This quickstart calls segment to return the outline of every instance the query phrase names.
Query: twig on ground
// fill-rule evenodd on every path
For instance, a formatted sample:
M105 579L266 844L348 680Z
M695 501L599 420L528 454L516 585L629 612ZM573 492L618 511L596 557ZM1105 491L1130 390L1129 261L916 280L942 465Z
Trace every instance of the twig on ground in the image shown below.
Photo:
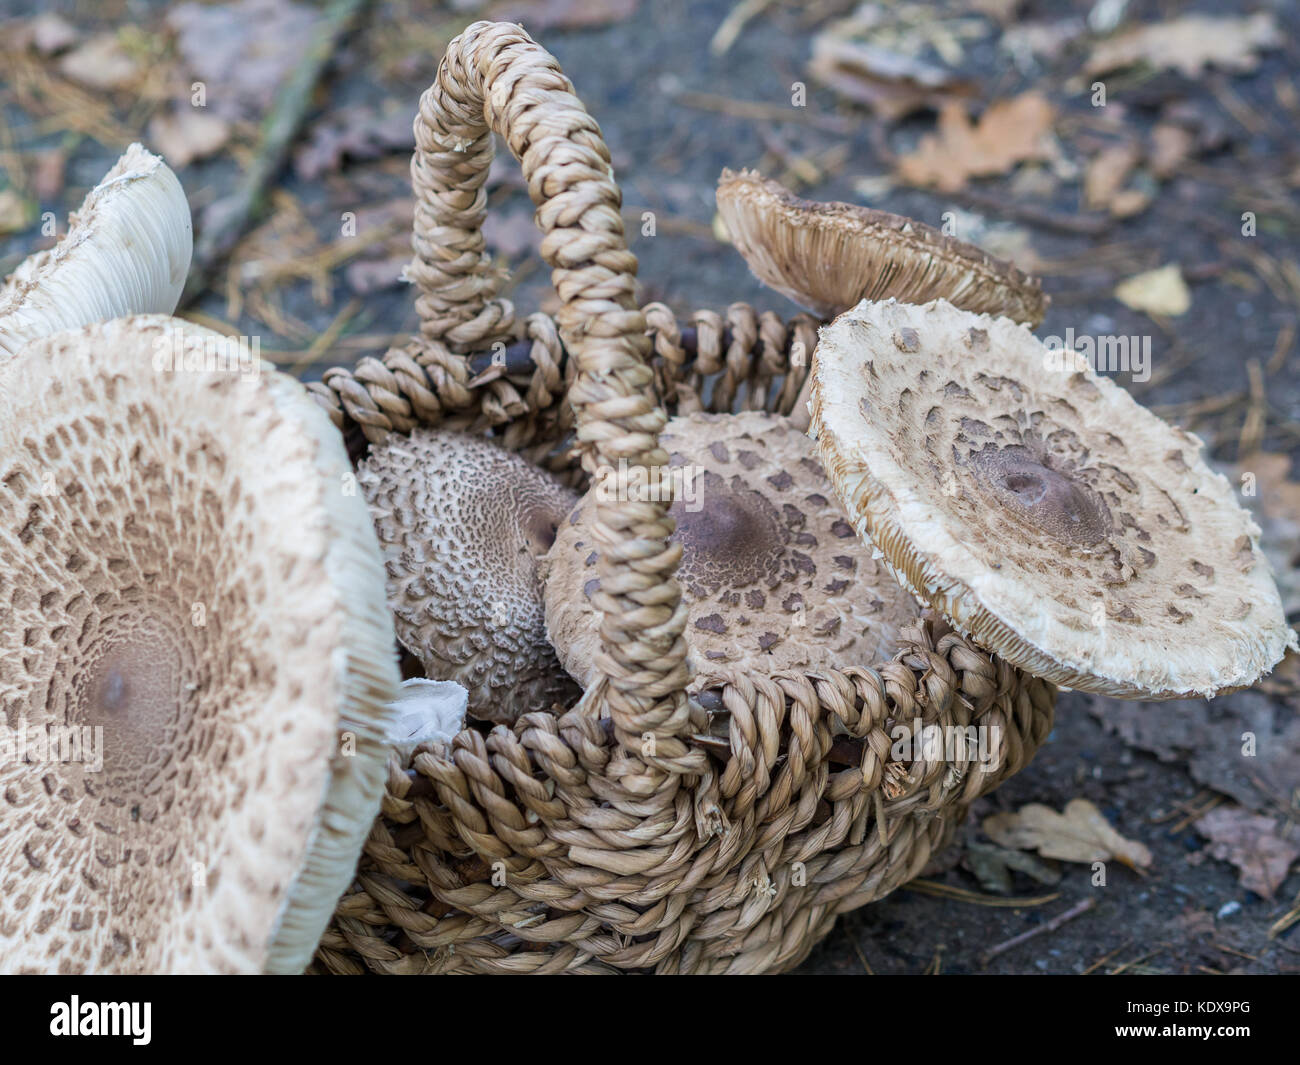
M675 102L694 109L725 113L733 117L762 122L803 122L838 134L847 135L857 131L858 123L844 117L813 112L806 108L729 98L720 94L685 91L674 96Z
M1168 944L1160 944L1156 948L1137 958L1125 963L1107 975L1118 975L1129 969L1140 965L1152 957L1157 955L1167 948Z
M1295 924L1300 921L1300 894L1297 894L1290 910L1275 922L1269 929L1268 936L1271 941L1276 938Z
M369 0L333 0L325 10L320 27L304 49L302 62L293 69L275 100L264 124L254 160L231 195L214 203L205 215L210 220L196 240L190 275L182 297L182 306L188 305L206 289L215 270L234 247L261 206L267 187L280 171L309 109L317 85L340 41Z
M1216 942L1213 945L1215 949L1227 954L1236 956L1249 961L1256 962L1260 961L1258 957L1237 949Z
M1276 373L1282 369L1293 346L1296 336L1296 327L1294 323L1287 323L1279 331L1273 352L1266 367L1266 373L1270 375Z
M1081 972L1081 975L1089 975L1104 964L1125 950L1132 945L1133 941L1131 939L1126 941L1120 946L1104 955Z
M956 195L981 210L996 212L1016 219L1030 225L1074 235L1099 236L1108 232L1115 225L1115 219L1109 215L1087 215L1059 212L1033 205L1012 203L1006 196L987 192L968 187Z
M925 895L929 895L997 908L1020 908L1043 905L1060 898L1060 892L1038 897L1001 897L981 894L929 880L919 878L906 883L901 890L910 890Z
M982 955L982 962L985 966L995 957L1039 935L1057 930L1067 922L1094 908L1096 904L1096 897L1088 897L1047 922L1003 942L991 948Z
M1237 457L1239 461L1259 449L1264 438L1268 412L1263 372L1259 360L1253 357L1246 360L1246 367L1249 383L1249 400L1246 415L1241 427L1237 445Z
M868 962L857 940L856 936L850 936L850 941L861 964L865 972L869 975L875 975L874 971Z
M759 15L772 4L774 0L741 0L731 10L719 26L710 43L710 52L716 56L721 56L729 50L747 23Z

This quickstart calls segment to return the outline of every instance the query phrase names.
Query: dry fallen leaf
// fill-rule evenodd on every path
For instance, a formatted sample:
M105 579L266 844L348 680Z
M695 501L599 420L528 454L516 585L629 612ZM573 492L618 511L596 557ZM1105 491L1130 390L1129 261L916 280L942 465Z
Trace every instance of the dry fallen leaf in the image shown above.
M933 186L945 192L959 192L970 178L1003 174L1020 162L1045 158L1054 115L1053 108L1042 93L1031 91L1015 98L999 101L990 106L977 123L972 124L962 103L947 104L940 113L937 133L923 137L915 152L900 158L898 168L902 180L914 185Z
M1191 303L1190 292L1177 264L1168 265L1133 276L1120 283L1114 291L1115 298L1132 309L1154 315L1169 316L1179 316L1189 311Z
M1300 614L1300 485L1291 475L1291 461L1288 455L1257 452L1245 459L1229 473L1230 479L1241 491L1241 501L1251 512L1261 529L1260 546L1270 563L1282 597L1284 611L1290 618ZM1247 483L1252 491L1248 495L1245 490Z
M1127 188L1120 191L1113 196L1110 202L1109 210L1112 215L1118 218L1130 218L1146 209L1152 203L1152 197L1146 192L1137 188Z
M1196 138L1191 132L1176 124L1161 121L1153 128L1151 135L1151 144L1148 157L1152 173L1158 178L1165 180L1175 175L1196 148Z
M0 235L25 230L32 219L32 204L12 188L0 189Z
M967 841L965 852L966 865L979 881L983 889L991 893L1007 895L1011 894L1013 887L1011 871L1022 872L1039 883L1051 886L1060 882L1062 874L1059 868L1043 861L1024 851L971 841Z
M230 120L262 120L289 71L302 61L303 46L310 40L322 16L319 9L291 0L240 0L224 4L202 4L192 1L173 6L166 16L167 23L176 34L178 51L185 64L185 82L201 81L206 89L206 103L212 112Z
M1085 71L1089 75L1103 74L1144 61L1155 68L1176 70L1188 77L1197 77L1209 66L1236 72L1249 72L1258 66L1257 51L1280 47L1284 42L1272 14L1260 13L1244 17L1216 17L1192 15L1165 22L1141 25L1100 43L1089 58Z
M1150 866L1152 859L1149 850L1141 843L1127 839L1115 831L1092 803L1084 799L1074 799L1059 813L1042 804L1028 804L1018 811L995 814L985 819L982 825L984 833L1001 846L1025 850L1037 850L1043 857L1082 863L1089 863L1114 859L1132 868L1144 869Z
M1090 209L1110 209L1118 194L1142 155L1136 142L1126 142L1106 147L1089 162L1084 179L1084 205Z
M815 79L850 100L865 105L887 120L897 120L918 111L940 108L956 99L968 99L976 94L977 86L936 65L869 44L844 39L829 30L815 36L808 70Z
M1286 878L1291 865L1300 855L1300 842L1282 837L1275 819L1257 815L1237 806L1219 806L1194 822L1197 831L1211 841L1209 851L1213 857L1230 862L1239 869L1241 885L1268 900Z
M210 156L225 146L231 135L231 124L222 117L199 109L184 107L174 112L159 113L151 120L148 131L151 144L173 168L183 168L193 161Z
M28 23L26 29L31 47L41 55L49 56L65 50L75 44L81 37L80 31L61 16L51 13L47 13L36 16Z
M67 153L62 147L55 147L32 152L31 185L33 194L38 201L46 203L56 200L63 191Z
M307 180L315 180L325 173L337 171L346 159L372 159L393 151L409 152L416 146L411 117L406 108L391 108L384 110L364 105L354 105L336 109L312 126L309 139L295 154L294 163L297 174Z
M115 34L105 33L93 37L61 58L58 65L60 72L68 78L90 88L102 91L110 91L126 87L137 78L139 71L136 63L125 50Z
M1087 708L1109 732L1114 732L1129 745L1155 754L1162 762L1186 762L1193 780L1259 812L1290 807L1300 801L1300 721L1279 701L1258 690L1244 690L1208 700L1180 700L1158 705L1088 696Z

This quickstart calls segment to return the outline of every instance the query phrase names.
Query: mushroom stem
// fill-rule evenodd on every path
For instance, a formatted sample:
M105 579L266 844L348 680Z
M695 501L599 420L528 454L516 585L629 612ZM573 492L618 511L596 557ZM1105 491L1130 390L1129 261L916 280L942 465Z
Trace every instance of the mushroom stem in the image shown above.
M179 181L162 159L134 143L71 217L68 233L53 249L37 253L24 260L0 288L0 359L16 354L26 343L64 330L139 313L171 313L177 305L189 267L192 250L192 227L188 203Z

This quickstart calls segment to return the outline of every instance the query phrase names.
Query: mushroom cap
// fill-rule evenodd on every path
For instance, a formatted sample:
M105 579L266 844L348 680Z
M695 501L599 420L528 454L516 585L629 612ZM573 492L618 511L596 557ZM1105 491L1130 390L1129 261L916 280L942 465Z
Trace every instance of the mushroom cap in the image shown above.
M162 159L134 143L71 216L68 233L55 247L24 259L0 289L0 359L15 353L28 341L67 329L132 314L171 313L179 301L189 269L192 252L192 225L188 203L179 181Z
M117 972L297 972L310 961L378 812L398 681L379 552L339 434L299 383L265 366L257 375L155 370L160 345L223 339L177 319L141 315L37 339L0 367L0 723L5 724L0 756L0 971ZM22 731L28 759L12 756Z
M686 636L697 688L721 671L812 669L867 665L894 653L900 628L920 616L917 604L858 539L807 438L780 418L759 411L736 414L696 413L670 420L659 437L675 474L676 496L669 512L678 524L672 540L683 548L677 578L688 613ZM597 678L594 662L599 646L599 613L591 598L599 593L595 549L588 523L595 487L561 527L546 561L546 619L551 639L567 671L586 688Z
M358 472L385 558L389 601L400 642L419 659L429 678L457 682L469 690L468 713L482 719L502 722L567 701L577 693L562 671L546 636L538 562L552 544L556 528L578 497L575 492L518 456L480 437L447 431L418 430L406 437L391 435L386 443L373 448Z
M816 202L800 199L777 182L747 169L737 174L724 168L717 188L717 205L730 237L758 280L823 318L831 318L864 299L879 301L891 298L919 304L941 297L969 311L1001 315L1035 326L1042 321L1048 301L1037 280L975 246L947 236L930 226L899 215L840 202Z
M1158 699L1200 696L1251 684L1295 645L1251 517L1238 505L1226 480L1205 466L1198 438L1163 422L1073 352L1047 348L1025 328L1002 318L969 314L941 301L917 307L892 301L860 304L822 329L813 368L812 429L827 469L859 532L878 547L901 581L984 647L1031 674L1074 688L1115 696Z

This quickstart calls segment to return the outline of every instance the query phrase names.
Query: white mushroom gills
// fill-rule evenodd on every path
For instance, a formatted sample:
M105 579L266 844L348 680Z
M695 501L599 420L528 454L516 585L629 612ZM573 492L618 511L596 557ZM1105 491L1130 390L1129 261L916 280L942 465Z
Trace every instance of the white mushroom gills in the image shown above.
M0 359L16 354L26 343L64 330L134 314L173 312L178 304L190 266L193 242L190 209L180 182L162 159L134 143L72 216L68 232L54 248L33 255L19 265L0 290Z
M826 320L835 317L864 299L879 301L891 298L918 305L940 297L963 309L1003 316L1037 327L1049 301L1037 279L969 244L908 218L875 209L837 202L802 200L777 182L747 169L737 174L724 169L717 190L717 207L730 238L754 275L764 284ZM791 424L802 432L808 430L811 366L789 416Z

